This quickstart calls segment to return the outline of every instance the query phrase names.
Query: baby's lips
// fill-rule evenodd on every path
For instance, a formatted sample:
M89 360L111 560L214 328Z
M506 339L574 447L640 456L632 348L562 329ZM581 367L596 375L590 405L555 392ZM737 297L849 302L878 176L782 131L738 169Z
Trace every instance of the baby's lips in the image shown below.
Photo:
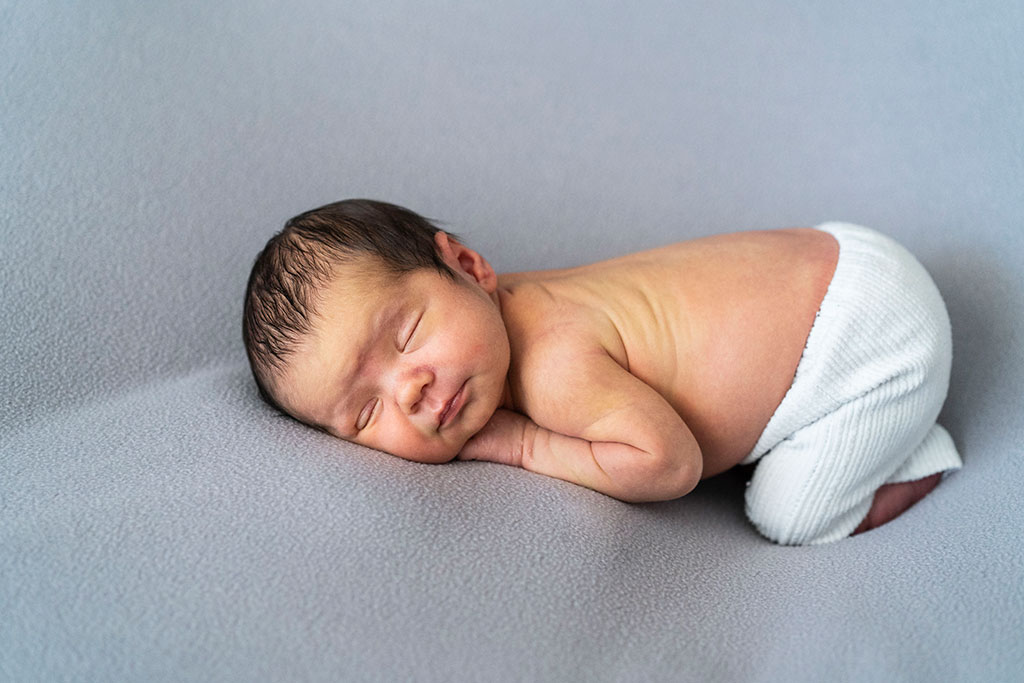
M438 415L438 421L437 430L441 429L445 421L451 422L455 415L462 410L467 400L465 393L465 387L468 379L461 384L453 395L448 400L442 408Z

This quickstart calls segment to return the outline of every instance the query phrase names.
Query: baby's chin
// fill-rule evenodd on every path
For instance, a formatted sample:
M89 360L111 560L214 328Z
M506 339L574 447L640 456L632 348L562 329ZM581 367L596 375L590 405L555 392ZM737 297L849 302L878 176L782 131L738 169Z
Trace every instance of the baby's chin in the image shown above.
M415 462L434 464L445 463L454 460L465 445L483 426L482 424L478 429L460 430L443 438L430 439L428 443L408 444L397 444L392 447L386 447L384 451L401 458Z
M435 464L446 463L454 460L464 445L468 441L468 437L456 446L449 444L444 444L443 447L431 448L416 448L406 449L402 448L385 451L393 455L411 461L420 463Z
M422 445L387 451L392 454L410 461L435 464L452 462L470 439L471 439L486 425L497 408L486 413L486 418L481 421L479 417L471 423L460 425L459 431L444 440L439 440L426 446Z

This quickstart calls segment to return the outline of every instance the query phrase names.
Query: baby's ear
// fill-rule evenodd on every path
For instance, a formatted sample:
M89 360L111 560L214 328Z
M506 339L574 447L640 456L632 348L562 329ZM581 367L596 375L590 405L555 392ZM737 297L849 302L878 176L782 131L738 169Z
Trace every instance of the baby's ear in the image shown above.
M471 280L483 288L485 292L489 294L495 291L497 286L497 277L493 268L485 258L477 252L463 245L443 231L438 230L433 237L440 256L451 269Z

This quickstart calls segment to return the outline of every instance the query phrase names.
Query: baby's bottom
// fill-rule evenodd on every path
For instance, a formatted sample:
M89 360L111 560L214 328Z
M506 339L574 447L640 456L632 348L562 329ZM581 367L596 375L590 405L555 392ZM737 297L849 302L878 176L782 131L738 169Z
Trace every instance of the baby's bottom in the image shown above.
M818 227L834 234L840 245L838 265L808 338L792 385L743 465L757 463L746 493L746 514L762 534L780 544L818 544L837 540L896 516L935 486L932 476L963 465L951 437L936 421L948 388L951 362L951 338L948 316L936 286L922 266L899 244L875 231L847 224L827 224ZM923 480L913 486L885 486Z

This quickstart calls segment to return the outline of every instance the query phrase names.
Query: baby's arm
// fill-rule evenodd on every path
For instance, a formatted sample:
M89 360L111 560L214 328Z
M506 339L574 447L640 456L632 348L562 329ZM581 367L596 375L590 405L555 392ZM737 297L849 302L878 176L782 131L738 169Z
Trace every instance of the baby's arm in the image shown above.
M703 470L699 445L682 419L660 394L622 368L604 351L570 359L553 354L549 372L533 376L544 376L552 389L533 401L532 419L512 411L498 410L484 429L466 444L459 458L499 461L582 485L622 500L633 502L673 499L686 494L696 486Z

